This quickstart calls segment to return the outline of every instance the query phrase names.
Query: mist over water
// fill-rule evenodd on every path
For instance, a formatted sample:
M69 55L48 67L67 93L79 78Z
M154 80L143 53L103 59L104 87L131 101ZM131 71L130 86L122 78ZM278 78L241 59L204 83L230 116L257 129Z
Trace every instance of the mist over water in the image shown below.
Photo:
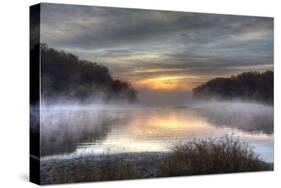
M138 90L139 95L138 96L139 104L141 104L143 106L154 106L152 107L159 106L170 106L187 105L193 102L192 99L192 92L185 91L167 90L156 90L144 89L140 89L142 90Z
M233 126L248 132L261 132L269 134L273 134L273 106L269 105L262 104L250 102L240 101L221 101L219 102L215 101L210 102L199 102L194 105L195 108L198 108L199 113L206 118L211 122L216 125L221 126Z
M197 101L187 100L183 103L163 103L159 105L159 100L154 104L140 101L135 104L122 104L119 102L107 104L99 102L80 105L79 103L55 104L57 105L42 105L41 110L41 156L46 158L55 157L75 157L83 155L96 155L106 153L141 152L165 152L170 151L172 145L181 142L185 142L196 138L202 139L222 137L226 135L233 135L255 147L255 151L260 154L262 159L271 162L273 161L273 106L250 102L240 101Z

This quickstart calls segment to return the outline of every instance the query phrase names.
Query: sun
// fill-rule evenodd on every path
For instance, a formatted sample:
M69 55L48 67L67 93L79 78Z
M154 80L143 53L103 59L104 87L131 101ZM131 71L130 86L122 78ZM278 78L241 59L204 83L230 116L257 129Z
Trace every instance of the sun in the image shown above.
M135 84L137 87L153 89L154 90L191 90L193 86L190 84L189 79L193 79L189 76L159 76L157 77L151 78L147 78L142 80L136 81Z

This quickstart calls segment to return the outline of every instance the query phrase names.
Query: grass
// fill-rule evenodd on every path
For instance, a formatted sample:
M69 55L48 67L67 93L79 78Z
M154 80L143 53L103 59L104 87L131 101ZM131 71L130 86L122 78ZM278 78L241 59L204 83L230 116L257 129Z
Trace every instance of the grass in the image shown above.
M254 152L254 148L245 143L233 138L232 136L227 136L217 139L197 140L175 145L170 153L151 163L156 168L156 174L148 177L161 177L175 176L198 175L206 174L229 173L241 172L262 171L273 170L273 165L260 160L258 155ZM110 155L104 155L101 160L81 161L74 162L70 160L69 163L58 163L48 171L48 180L44 183L52 184L77 182L100 181L130 179L143 178L147 177L142 169L146 168L143 162L140 162L138 166L132 160L126 160L121 157L113 157Z
M140 175L136 168L129 162L125 160L120 158L116 158L112 159L107 155L105 160L102 160L97 170L96 174L98 174L99 180L103 181L110 180L114 180L131 179L140 178Z
M131 179L140 178L140 177L134 166L133 166L128 162L122 159L118 158L111 158L108 154L102 160L92 161L82 161L74 163L69 164L59 165L55 168L51 169L48 173L48 181L42 184L52 184L69 183L80 182L99 181L114 180Z
M227 173L243 172L260 171L273 170L273 165L265 162L259 159L259 155L254 152L254 148L249 146L247 143L239 141L239 139L234 139L233 136L227 136L218 139L196 140L174 146L171 153L159 164L158 171L158 176L173 176L196 175L208 174Z

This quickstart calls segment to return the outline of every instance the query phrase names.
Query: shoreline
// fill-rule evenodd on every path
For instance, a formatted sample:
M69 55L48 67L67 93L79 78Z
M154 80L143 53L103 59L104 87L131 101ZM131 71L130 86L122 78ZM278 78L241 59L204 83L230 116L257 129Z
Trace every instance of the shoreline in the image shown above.
M78 156L74 158L64 159L63 158L59 159L54 158L50 159L41 159L40 164L40 181L42 185L51 184L70 183L90 181L105 181L112 180L133 179L150 178L165 177L167 176L162 176L157 173L157 169L162 165L166 158L171 152L136 152L132 153L106 154L96 155ZM109 173L113 171L127 170L125 177L119 177L107 179L96 179L92 177L94 173L100 173L101 168L104 173ZM264 162L264 163L273 167L268 170L273 170L274 163ZM73 177L78 176L82 176L77 179L70 179ZM207 174L219 174L219 172L215 173L204 173ZM194 175L205 175L203 174L191 174Z
M54 158L48 159L41 159L40 164L40 176L41 184L49 184L54 181L51 176L53 172L58 171L59 174L66 174L70 172L79 168L81 172L85 172L86 173L90 171L92 166L99 166L99 163L104 163L110 161L121 161L130 164L134 169L138 171L140 177L145 178L149 178L158 177L156 173L157 165L162 160L167 156L169 152L135 152L133 153L126 153L110 154L92 155L82 156L78 156L74 158L64 159L63 158L59 159Z

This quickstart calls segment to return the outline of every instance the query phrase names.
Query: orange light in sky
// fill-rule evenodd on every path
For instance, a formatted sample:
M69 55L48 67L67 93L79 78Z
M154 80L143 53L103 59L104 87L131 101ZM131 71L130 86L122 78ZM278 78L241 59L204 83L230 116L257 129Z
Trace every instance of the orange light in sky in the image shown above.
M159 76L159 77L143 79L143 80L136 81L136 86L141 87L158 90L172 90L176 89L185 90L190 90L194 87L189 80L198 78L194 76Z

